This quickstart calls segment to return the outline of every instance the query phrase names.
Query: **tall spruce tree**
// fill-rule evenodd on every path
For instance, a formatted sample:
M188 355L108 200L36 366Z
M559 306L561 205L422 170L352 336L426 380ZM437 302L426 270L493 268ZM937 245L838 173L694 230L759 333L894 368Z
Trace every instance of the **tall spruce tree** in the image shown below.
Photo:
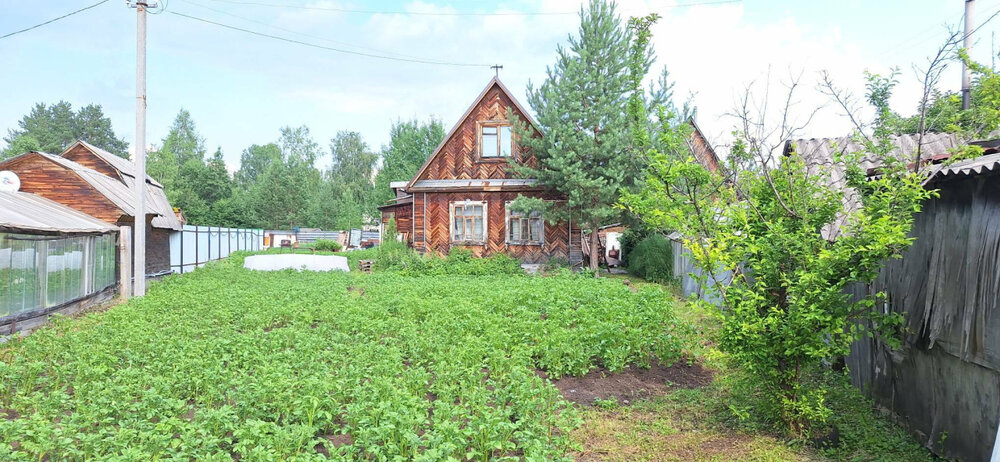
M515 122L520 144L537 158L537 166L511 164L521 177L538 179L542 186L565 197L565 201L551 202L535 198L519 197L513 207L522 210L541 210L549 221L571 220L591 231L590 248L597 249L599 227L618 216L621 210L615 207L621 189L633 185L642 168L640 147L635 147L627 107L631 96L643 90L634 82L643 78L651 66L653 56L646 42L634 48L635 32L623 26L614 3L592 0L586 10L581 10L579 36L569 38L569 48L559 46L557 63L547 69L547 78L538 89L528 83L528 102L536 114L543 137L532 137L530 129L524 122ZM590 268L596 270L598 265L597 251L590 251Z

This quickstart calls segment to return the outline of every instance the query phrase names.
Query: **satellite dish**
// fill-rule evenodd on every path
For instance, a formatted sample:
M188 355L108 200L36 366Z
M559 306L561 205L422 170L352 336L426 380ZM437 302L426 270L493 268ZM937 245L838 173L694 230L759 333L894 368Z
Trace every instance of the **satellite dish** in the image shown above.
M13 171L0 171L0 191L9 192L15 192L19 190L21 185L20 179Z

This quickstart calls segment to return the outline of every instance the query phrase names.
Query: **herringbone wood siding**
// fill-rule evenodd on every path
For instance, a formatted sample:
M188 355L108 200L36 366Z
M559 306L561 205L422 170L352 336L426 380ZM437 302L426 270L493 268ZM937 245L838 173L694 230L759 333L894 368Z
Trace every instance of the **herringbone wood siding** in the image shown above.
M529 120L517 108L499 85L494 85L473 109L438 152L418 180L433 179L490 179L513 178L513 173L508 171L507 158L480 159L477 147L478 137L478 122L506 120L507 109L510 108L517 117L524 121ZM521 161L531 164L535 160L515 147L515 153Z
M498 253L506 253L527 263L543 262L555 257L574 261L579 261L580 230L574 226L571 233L568 223L545 224L544 245L507 245L506 240L506 204L516 198L519 194L553 200L557 197L540 193L494 192L463 192L461 193L426 193L426 208L427 212L426 235L422 232L424 227L421 221L416 221L417 227L415 245L419 250L442 255L446 254L454 247L464 248L472 251L475 256L487 256ZM450 233L450 211L449 207L452 202L463 202L467 200L487 202L486 241L484 245L452 245ZM419 201L415 201L415 216L422 216L424 195L419 193ZM571 242L574 248L571 256L570 249Z

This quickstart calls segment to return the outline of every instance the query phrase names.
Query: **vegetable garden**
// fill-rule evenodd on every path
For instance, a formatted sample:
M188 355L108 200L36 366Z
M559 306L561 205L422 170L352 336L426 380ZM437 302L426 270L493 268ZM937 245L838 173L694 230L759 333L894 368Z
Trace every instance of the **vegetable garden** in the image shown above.
M628 287L620 281L563 275L544 277L502 274L413 276L392 272L369 274L245 271L240 254L181 277L172 277L152 287L146 297L78 319L62 319L28 337L1 345L0 357L0 460L76 459L299 460L321 459L420 460L566 460L571 450L570 431L579 425L579 413L540 372L548 376L579 375L600 366L616 371L630 364L644 365L654 358L669 363L679 358L687 325L673 317L671 294L657 287Z

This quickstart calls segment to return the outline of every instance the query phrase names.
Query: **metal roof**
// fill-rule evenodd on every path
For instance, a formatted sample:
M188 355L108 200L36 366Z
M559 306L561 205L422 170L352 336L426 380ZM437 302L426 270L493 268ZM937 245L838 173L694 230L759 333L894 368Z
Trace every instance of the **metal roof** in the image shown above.
M5 228L20 231L54 233L104 233L116 231L116 227L71 208L37 195L23 192L0 192L0 229Z
M536 179L449 179L445 180L420 180L415 182L409 190L412 191L423 189L461 189L506 188L515 188L534 187L538 183Z
M947 179L968 177L989 172L1000 172L1000 153L994 153L971 159L963 160L947 166L938 166L930 172L930 176L934 179Z
M133 162L88 143L82 140L78 141L65 150L63 155L74 147L77 143L82 145L98 157L120 172L124 175L130 176L134 179L136 176L135 166ZM151 177L147 175L147 182L162 189L163 185L158 182Z
M135 216L135 195L132 190L135 183L134 177L124 176L124 181L108 176L63 157L39 152L35 152L22 155L36 154L46 159L72 171L106 197L127 215ZM157 228L179 230L183 227L173 211L162 189L154 185L146 188L146 196L147 214L153 214L152 226Z
M404 188L407 184L408 185L409 181L393 181L389 183L389 187L392 189Z

